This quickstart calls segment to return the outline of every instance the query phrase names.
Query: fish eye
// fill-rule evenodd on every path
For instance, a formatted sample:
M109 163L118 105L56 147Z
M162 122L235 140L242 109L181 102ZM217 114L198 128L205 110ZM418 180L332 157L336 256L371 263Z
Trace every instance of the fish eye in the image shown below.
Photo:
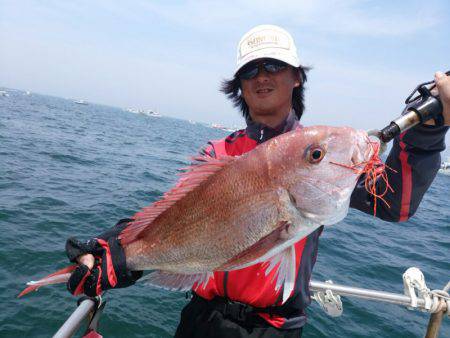
M320 162L324 157L326 152L322 147L318 146L314 146L310 148L307 153L307 158L308 162L312 164L316 164Z

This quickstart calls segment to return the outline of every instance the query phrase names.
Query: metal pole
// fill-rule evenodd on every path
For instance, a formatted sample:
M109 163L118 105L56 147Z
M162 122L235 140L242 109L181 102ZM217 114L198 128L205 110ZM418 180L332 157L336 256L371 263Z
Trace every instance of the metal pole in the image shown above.
M95 307L95 302L90 299L84 299L80 304L74 312L70 316L57 332L55 333L54 338L62 338L71 337L78 329L81 325L83 321Z
M310 286L311 291L323 291L330 290L336 294L344 296L351 296L364 299L374 300L397 304L407 306L411 306L411 298L403 294L399 294L375 290L367 289L360 288L328 283L315 281L311 281ZM419 298L417 301L418 308L424 308L425 302L424 300Z
M441 311L436 312L431 314L427 328L426 334L425 338L436 338L438 337L441 324L445 311L450 312L450 310L448 307L448 303L441 300L439 306ZM445 287L444 286L443 290L444 296L450 289L450 280Z
M316 292L329 290L338 295L354 297L365 299L385 302L407 306L411 306L411 298L403 294L393 293L382 291L354 287L315 281L310 281L310 289L312 292ZM81 303L56 333L53 337L62 338L71 337L78 329L81 325L83 321L95 307L95 302L90 299L84 299ZM433 338L437 337L438 332L443 313L446 309L445 303L443 311L433 314L430 319L429 330L435 335L426 336L426 338ZM417 298L417 309L425 309L425 302L423 299Z
M443 317L444 313L444 311L439 311L441 312L433 313L431 314L427 328L427 330L425 338L437 338L439 334L439 331Z

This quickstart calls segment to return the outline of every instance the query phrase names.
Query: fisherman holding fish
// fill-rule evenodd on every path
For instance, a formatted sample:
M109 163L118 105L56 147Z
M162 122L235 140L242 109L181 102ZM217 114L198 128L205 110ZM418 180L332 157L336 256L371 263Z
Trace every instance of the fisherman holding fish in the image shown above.
M345 217L349 206L391 222L405 221L414 214L437 172L440 164L440 152L445 149L444 139L450 122L450 77L436 72L435 80L444 109L444 120L416 126L395 139L386 163L389 169L380 175L377 146L368 141L367 135L349 128L317 127L303 128L299 123L304 110L304 87L309 69L301 64L291 34L278 26L260 25L247 32L239 42L236 68L233 78L223 83L222 90L241 112L248 126L219 141L211 141L203 151L201 160L206 163L191 169L165 197L129 219L122 220L112 229L86 242L71 237L66 243L68 258L79 265L67 271L73 271L66 285L71 293L95 296L109 289L130 286L143 276L142 270L158 270L146 276L151 284L176 289L193 288L193 298L182 311L175 337L300 337L306 321L306 309L310 302L309 283L317 255L319 238L325 225L335 223ZM225 223L216 229L212 225L217 217L239 226L224 229ZM214 202L207 208L197 201L206 198ZM258 238L250 239L260 229L259 224L265 224ZM295 171L302 179L294 181L289 177ZM178 224L176 236L170 231ZM251 191L251 198L246 198L245 191ZM234 183L223 188L225 181ZM194 230L194 224L204 230ZM255 188L266 184L263 190Z

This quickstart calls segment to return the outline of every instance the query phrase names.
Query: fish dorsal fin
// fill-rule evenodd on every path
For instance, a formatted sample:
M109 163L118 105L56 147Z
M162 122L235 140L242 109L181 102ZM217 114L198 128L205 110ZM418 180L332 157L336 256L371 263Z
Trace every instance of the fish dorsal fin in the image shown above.
M145 284L159 287L173 291L187 291L192 289L196 290L201 287L205 288L210 278L214 276L212 272L207 272L195 274L187 274L175 273L157 270L152 272L141 279Z
M219 158L215 158L203 156L199 156L192 159L198 162L184 169L187 170L180 174L180 178L174 187L163 195L162 199L155 202L149 206L136 213L132 218L133 219L121 233L119 237L123 245L130 243L139 238L141 233L148 228L157 217L172 206L179 200L185 196L225 166L235 160L237 157L225 156Z

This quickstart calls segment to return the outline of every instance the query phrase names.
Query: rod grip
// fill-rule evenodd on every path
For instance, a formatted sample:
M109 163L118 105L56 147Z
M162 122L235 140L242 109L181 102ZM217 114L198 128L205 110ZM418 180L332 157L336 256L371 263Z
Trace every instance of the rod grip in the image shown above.
M401 133L401 131L399 127L395 122L391 122L388 126L380 130L380 134L379 135L382 142L387 143L389 142L394 138Z

